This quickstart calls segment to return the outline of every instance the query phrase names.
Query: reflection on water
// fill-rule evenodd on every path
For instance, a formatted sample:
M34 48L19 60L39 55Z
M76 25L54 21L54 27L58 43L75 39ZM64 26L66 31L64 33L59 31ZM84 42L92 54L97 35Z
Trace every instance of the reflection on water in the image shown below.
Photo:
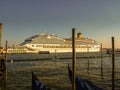
M55 56L53 55L43 55L35 54L33 55L25 55L9 56L9 60L12 59L15 61L15 59L20 60L21 58L25 60L30 58L34 59L38 59L34 61L31 60L29 61L11 62L8 62L8 77L7 84L6 86L7 90L31 90L31 82L32 78L31 75L31 70L34 72L39 79L40 80L50 88L53 90L72 90L71 88L72 86L69 80L67 67L69 63L71 67L72 65L72 59L61 59L66 56L62 55L58 55L56 61L55 59L43 60L37 60L40 58L52 58ZM103 88L106 90L110 90L112 86L111 79L111 70L112 68L111 57L104 57L103 60L103 75L101 78L101 58L93 57L91 58L89 58L89 70L88 67L88 58L78 58L76 62L76 71L78 75L89 80L98 86ZM120 61L120 57L116 57L116 62L115 81L115 90L120 90L120 85L119 87L120 79L120 66L119 68ZM69 57L71 56L70 54Z

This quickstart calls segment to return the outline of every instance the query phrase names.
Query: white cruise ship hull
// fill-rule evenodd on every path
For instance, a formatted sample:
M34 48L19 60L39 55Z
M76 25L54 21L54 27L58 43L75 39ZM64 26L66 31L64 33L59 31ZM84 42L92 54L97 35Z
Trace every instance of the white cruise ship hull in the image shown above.
M47 51L51 53L59 52L60 53L68 52L72 52L72 48L45 48L38 50L42 52L43 51ZM101 50L98 48L89 48L89 50L86 48L76 48L76 52L99 52Z

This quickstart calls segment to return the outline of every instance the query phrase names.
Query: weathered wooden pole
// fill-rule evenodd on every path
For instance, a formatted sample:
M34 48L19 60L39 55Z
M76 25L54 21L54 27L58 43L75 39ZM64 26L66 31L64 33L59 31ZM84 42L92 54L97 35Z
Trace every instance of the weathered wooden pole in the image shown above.
M102 47L102 42L101 45L101 50L100 48L101 56L101 77L103 80L103 60Z
M7 63L7 50L8 44L7 46L8 42L6 40L6 49L5 58L6 66L5 64L6 68L6 71L5 69L6 73L6 82L7 80L7 74L8 70Z
M89 74L89 66L90 68L89 64L89 60L90 62L89 57L89 46L87 44L87 54L88 62L88 66L87 70Z
M115 90L115 52L114 41L114 37L112 37L112 90Z
M76 48L75 50L76 43L75 38L76 40L76 36L75 33L76 35L75 28L73 28L72 31L72 51L73 55L72 66L72 73L73 71L72 80L72 90L76 90Z
M1 48L2 36L2 23L0 23L0 46Z
M55 48L55 62L57 59L57 50Z
M115 50L114 37L112 37L112 90L115 90Z

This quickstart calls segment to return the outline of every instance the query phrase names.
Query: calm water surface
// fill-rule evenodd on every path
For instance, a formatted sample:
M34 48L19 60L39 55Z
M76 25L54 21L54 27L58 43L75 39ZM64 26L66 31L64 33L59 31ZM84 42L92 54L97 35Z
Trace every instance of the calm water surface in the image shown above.
M6 84L6 86L7 90L31 90L32 78L31 70L32 71L33 71L40 81L53 90L72 90L71 87L72 86L69 79L67 67L69 63L71 67L72 65L72 58L71 60L72 55L70 54L56 54L58 55L52 54L42 54L44 55L38 54L31 54L27 55L22 54L24 55L9 55L8 58L9 61L13 60L13 62L8 62L8 78ZM85 54L79 55L78 53L77 56L78 57L76 61L76 74L80 76L87 79L92 82L96 85L100 87L104 88L104 90L111 90L112 86L111 80L112 70L111 72L112 66L112 58L108 56L107 57L103 57L103 74L101 77L101 58L97 56L100 56L100 54L95 54L89 55L93 57L91 58L85 58L81 57L86 55ZM120 85L119 87L120 79L120 66L119 68L120 62L120 57L118 56L116 57L115 68L115 90L120 90ZM26 60L24 61L19 61L21 60ZM89 63L88 65L88 61L89 59Z

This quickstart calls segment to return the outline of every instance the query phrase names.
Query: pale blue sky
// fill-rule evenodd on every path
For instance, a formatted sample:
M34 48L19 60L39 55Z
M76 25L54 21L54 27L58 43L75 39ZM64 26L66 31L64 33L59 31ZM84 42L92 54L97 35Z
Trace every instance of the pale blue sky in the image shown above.
M53 33L61 37L71 37L72 33L72 28L76 28L76 32L81 32L85 38L86 37L87 37L95 40L101 43L103 43L103 47L111 47L111 37L114 36L115 38L116 43L116 47L120 47L120 0L0 0L0 22L3 23L3 35L2 39L3 41L2 43L4 44L6 40L10 43L8 44L16 43L20 43L24 41L27 38L33 35L38 34L45 32L47 32L53 34Z

